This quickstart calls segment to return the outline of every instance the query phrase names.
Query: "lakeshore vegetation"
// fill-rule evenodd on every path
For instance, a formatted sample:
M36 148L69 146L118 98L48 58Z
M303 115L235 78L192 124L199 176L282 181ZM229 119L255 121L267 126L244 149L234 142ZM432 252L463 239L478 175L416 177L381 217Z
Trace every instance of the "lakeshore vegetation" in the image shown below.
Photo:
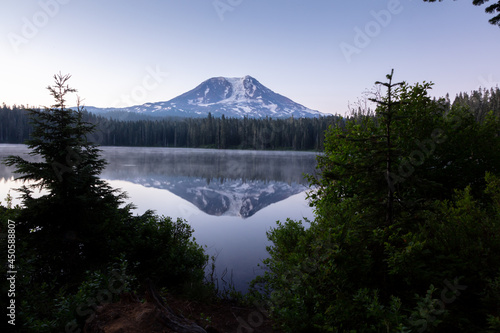
M236 119L216 118L121 121L90 115L80 108L73 110L66 107L67 95L76 91L68 86L69 75L55 75L55 84L48 87L56 104L42 110L3 106L0 110L0 142L12 143L26 142L39 161L31 162L12 155L3 162L15 167L21 178L31 182L21 188L22 205L13 207L8 197L0 207L1 228L6 231L15 221L16 255L16 328L22 332L79 331L94 314L99 304L116 301L125 292L142 294L145 281L153 281L158 287L194 298L214 299L219 296L212 281L207 281L204 270L210 259L192 237L192 230L187 221L146 213L140 216L131 214L131 205L123 205L126 194L112 188L98 177L107 163L99 155L99 144L260 149L318 150L318 175L309 177L311 185L309 199L316 212L314 221L284 221L268 232L270 257L262 262L267 271L254 281L245 301L267 310L280 330L290 332L500 332L500 92L499 88L458 95L452 103L449 98L433 99L427 95L432 83L410 85L404 82L394 83L392 72L385 82L377 82L388 92L374 98L378 108L372 111L358 107L349 117L330 117L310 119ZM11 286L5 278L1 283L3 298ZM37 197L33 192L43 187L47 194Z

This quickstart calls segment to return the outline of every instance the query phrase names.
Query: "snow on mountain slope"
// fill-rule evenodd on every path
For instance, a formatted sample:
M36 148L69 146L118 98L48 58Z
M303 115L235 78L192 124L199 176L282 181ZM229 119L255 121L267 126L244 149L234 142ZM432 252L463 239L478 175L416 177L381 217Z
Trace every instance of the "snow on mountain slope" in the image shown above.
M225 180L224 182L212 181L208 185L206 179L190 177L139 177L126 180L137 184L141 184L146 187L151 187L165 189L178 196L192 203L202 211L210 215L219 216L238 216L242 218L246 218L251 216L265 207L283 200L291 196L305 191L309 188L304 185L296 183L287 183L276 181L243 181L242 179L232 180Z
M222 116L240 118L246 117L255 118L263 118L267 117L278 118L287 118L292 116L297 118L306 117L319 117L321 113L301 105L282 95L275 93L251 76L246 76L241 78L235 78L217 77L206 80L195 88L177 97L165 102L148 103L141 105L118 109L116 111L136 112L147 115L162 116L205 117L210 113L214 116L218 117ZM88 112L101 113L111 110L88 107Z

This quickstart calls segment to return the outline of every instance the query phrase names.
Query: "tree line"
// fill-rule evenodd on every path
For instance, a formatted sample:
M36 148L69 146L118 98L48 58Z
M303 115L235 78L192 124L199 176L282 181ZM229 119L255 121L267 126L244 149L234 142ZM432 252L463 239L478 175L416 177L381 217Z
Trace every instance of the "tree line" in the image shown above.
M108 118L83 111L83 120L97 125L96 132L90 137L91 141L106 146L141 146L164 147L269 150L311 150L320 151L324 149L324 132L332 125L344 120L334 116L315 118L262 119L214 117L209 113L206 118L167 118L136 120L125 120ZM0 143L22 143L29 139L32 129L29 119L27 107L15 105L11 107L4 105L0 109ZM500 115L500 88L496 88L475 90L470 93L459 93L449 107L458 105L467 106L478 122L484 120L489 111L496 115Z
M200 148L233 149L281 150L314 150L318 151L323 149L323 133L334 121L335 117L274 119L270 118L257 119L247 118L242 119L221 117L214 117L209 113L206 118L166 118L128 121L130 120L109 119L83 110L82 114L84 120L97 125L96 131L89 139L94 142L107 146L140 146L163 147ZM0 143L22 143L29 139L32 129L29 119L28 108L21 106L10 107L3 105L0 109Z
M209 113L206 118L166 118L155 120L124 121L113 119L107 119L88 113L88 121L98 124L98 133L103 136L95 139L101 141L103 145L120 146L184 147L189 148L244 149L273 150L281 149L288 150L321 150L323 146L323 133L334 121L332 116L317 118L299 118L279 119L265 118L261 119L249 118L226 118L223 114L221 118L214 117Z

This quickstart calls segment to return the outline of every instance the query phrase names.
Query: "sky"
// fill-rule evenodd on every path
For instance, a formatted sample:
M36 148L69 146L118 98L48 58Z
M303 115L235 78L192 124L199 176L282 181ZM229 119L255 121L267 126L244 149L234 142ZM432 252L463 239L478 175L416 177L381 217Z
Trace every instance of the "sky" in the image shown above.
M469 92L480 87L490 88L500 85L500 28L487 23L490 16L484 12L484 6L473 6L471 0L428 3L421 0L147 0L140 1L118 0L0 0L0 102L9 105L50 106L54 101L45 87L53 83L53 75L59 72L73 76L69 82L86 106L107 107L122 107L169 100L193 88L211 77L235 77L252 76L268 88L312 109L331 114L345 114L374 87L374 81L384 81L387 74L394 68L394 80L411 83L434 82L432 96L441 97L449 93L452 99L458 92ZM68 103L76 105L76 96L69 96Z

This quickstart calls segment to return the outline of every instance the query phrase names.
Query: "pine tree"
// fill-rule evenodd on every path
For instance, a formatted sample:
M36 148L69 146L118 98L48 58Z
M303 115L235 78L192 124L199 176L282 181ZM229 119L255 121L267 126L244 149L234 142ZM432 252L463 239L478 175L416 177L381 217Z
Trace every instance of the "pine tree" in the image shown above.
M500 14L498 14L500 11L500 0L497 0L497 2L491 4L485 8L485 12L489 14L497 14L490 19L489 18L489 23L493 25L496 25L500 27ZM473 5L478 6L480 6L484 4L490 0L473 0ZM424 0L424 2L434 2L438 1L440 2L443 0Z
M72 76L59 74L54 75L55 84L47 88L56 101L51 108L29 110L33 128L30 139L26 142L31 151L30 155L37 158L35 162L16 156L9 156L5 161L7 165L16 167L16 173L21 174L17 179L30 183L21 187L24 208L19 230L33 245L40 257L37 273L45 277L55 274L67 275L78 272L82 262L92 262L96 264L107 257L107 244L118 215L127 211L128 207L120 211L119 207L125 195L113 189L98 176L107 163L99 155L100 151L97 144L88 141L87 137L94 131L94 125L84 122L82 118L82 107L75 110L66 108L67 94L77 92L66 83ZM45 194L39 197L33 197L35 189L44 190Z
M394 70L392 70L390 74L386 76L389 81L388 83L384 83L377 81L376 84L385 86L387 89L387 96L385 100L371 99L370 100L377 103L382 109L378 111L382 119L382 123L385 124L385 132L383 136L382 135L384 147L382 151L385 155L385 160L386 164L385 168L385 172L387 183L386 216L386 224L390 226L393 222L394 187L391 175L393 172L393 161L394 149L392 139L392 124L396 115L395 113L394 106L400 105L401 101L393 101L393 88L405 84L402 82L393 84L392 81Z

